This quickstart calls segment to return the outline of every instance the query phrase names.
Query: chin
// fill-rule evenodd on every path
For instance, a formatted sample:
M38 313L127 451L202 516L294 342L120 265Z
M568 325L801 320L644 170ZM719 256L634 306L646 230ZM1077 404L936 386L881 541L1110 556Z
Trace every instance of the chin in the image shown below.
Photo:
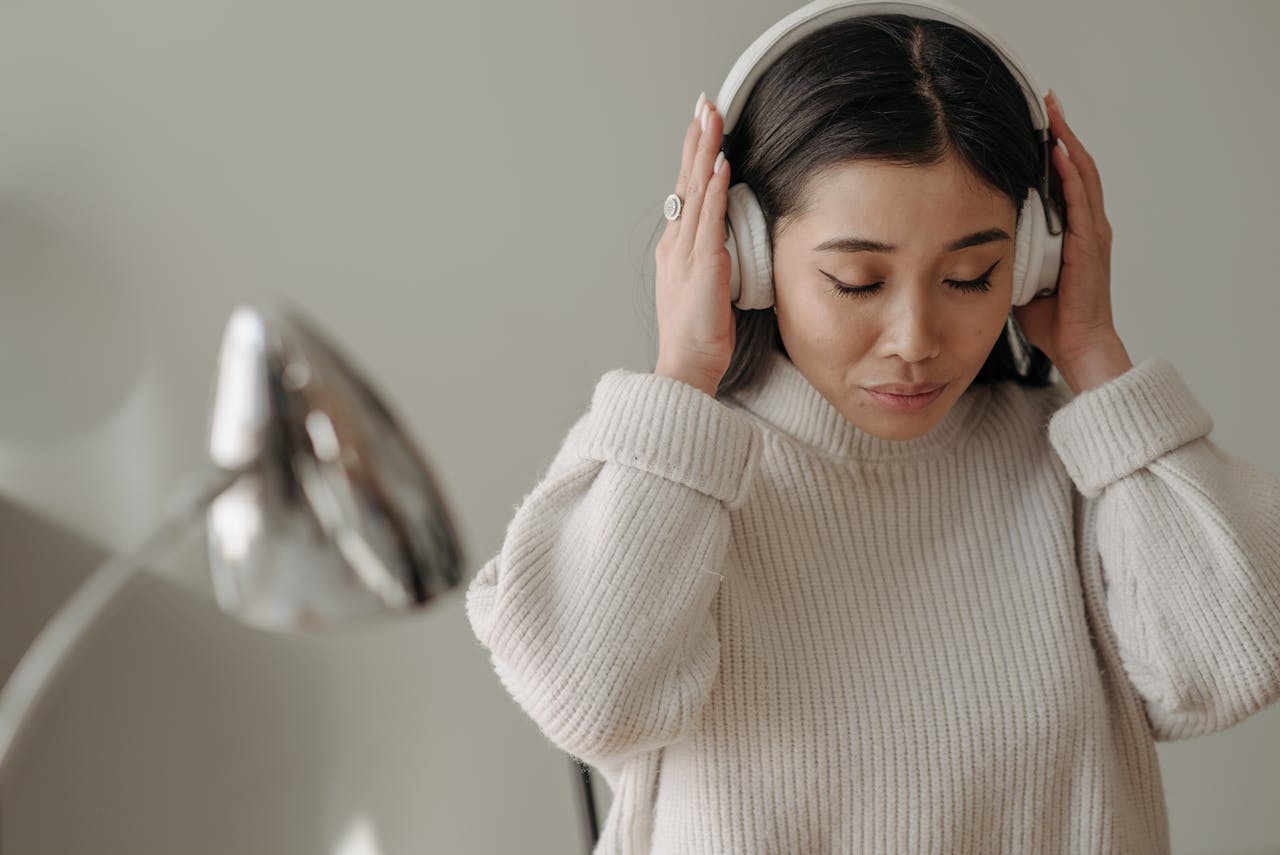
M877 416L873 424L857 424L859 428L865 432L885 440L896 441L914 439L927 433L940 422L949 410L951 402L941 399L936 402L937 406L928 413L887 413Z
M866 427L861 428L865 432L884 440L893 441L902 441L914 439L927 433L935 424L937 420L931 420L926 423L896 428L891 427L883 430Z

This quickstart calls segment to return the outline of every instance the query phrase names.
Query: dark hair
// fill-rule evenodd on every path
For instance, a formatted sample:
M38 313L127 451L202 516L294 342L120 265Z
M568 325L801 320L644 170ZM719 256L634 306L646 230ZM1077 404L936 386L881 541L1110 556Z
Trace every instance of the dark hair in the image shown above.
M804 37L782 54L755 83L733 131L724 136L723 150L732 170L731 183L747 182L757 197L772 241L778 220L798 215L807 201L799 196L815 171L860 159L906 166L929 166L954 153L979 177L1010 198L1019 214L1028 190L1039 183L1043 155L1021 87L997 54L969 31L952 24L900 14L877 14L834 22ZM769 351L785 351L773 309L745 310L734 307L736 341L730 364L716 391L719 398L762 382ZM1025 340L1010 311L1003 336L997 340L972 385L1011 381L1033 387L1047 387L1052 364L1046 354Z

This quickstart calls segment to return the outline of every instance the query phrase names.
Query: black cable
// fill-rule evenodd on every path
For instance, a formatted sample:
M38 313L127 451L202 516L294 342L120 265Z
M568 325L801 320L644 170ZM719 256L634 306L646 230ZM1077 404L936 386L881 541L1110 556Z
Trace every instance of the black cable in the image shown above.
M571 756L571 762L575 768L574 773L580 784L580 811L584 820L587 845L587 855L591 855L594 850L599 838L599 833L591 775L588 765Z

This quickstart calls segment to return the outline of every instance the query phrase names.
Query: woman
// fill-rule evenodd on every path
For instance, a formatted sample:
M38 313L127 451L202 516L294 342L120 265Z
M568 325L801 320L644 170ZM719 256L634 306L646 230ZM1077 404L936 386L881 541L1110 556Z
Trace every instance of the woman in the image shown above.
M1131 362L1112 322L1109 289L1110 236L1097 167L1050 97L1053 160L1069 222L1057 295L1010 309L1018 206L1041 169L1025 99L1012 75L983 42L949 23L882 14L830 24L790 49L756 83L730 138L717 109L702 96L685 136L677 190L684 209L667 223L656 250L660 351L655 372L608 371L539 484L520 503L501 547L468 588L467 615L505 687L554 744L603 771L615 796L597 853L1169 852L1167 819L1154 744L1233 727L1280 696L1280 478L1228 456L1208 439L1213 420L1166 359ZM768 224L775 290L772 311L732 307L724 219L729 185L748 181Z

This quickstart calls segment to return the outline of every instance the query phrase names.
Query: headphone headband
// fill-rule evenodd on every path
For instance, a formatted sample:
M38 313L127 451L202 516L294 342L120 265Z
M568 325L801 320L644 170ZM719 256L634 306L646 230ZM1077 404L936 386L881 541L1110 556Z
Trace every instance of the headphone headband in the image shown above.
M715 104L723 119L723 131L726 135L733 130L742 111L746 98L760 76L792 45L817 30L837 21L878 14L903 14L918 18L938 20L963 28L982 40L1001 58L1021 87L1035 128L1047 141L1048 119L1038 88L1030 73L1014 53L973 16L944 0L899 0L895 2L880 0L813 0L779 21L757 38L740 56L731 69L719 92Z

